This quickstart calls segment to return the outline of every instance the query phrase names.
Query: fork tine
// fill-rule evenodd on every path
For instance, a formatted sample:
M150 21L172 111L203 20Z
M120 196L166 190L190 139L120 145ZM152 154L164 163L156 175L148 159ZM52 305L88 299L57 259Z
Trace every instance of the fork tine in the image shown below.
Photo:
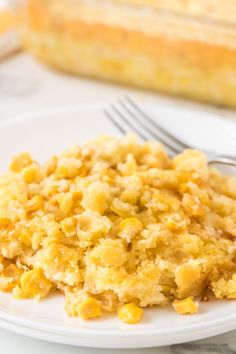
M157 123L139 108L129 97L125 97L125 103L121 100L118 101L119 106L117 107L113 105L110 106L111 113L107 109L103 112L111 122L124 136L128 131L123 125L126 125L134 131L140 137L145 141L149 139L147 135L143 134L144 133L139 130L141 126L146 133L163 143L171 152L175 154L180 152L180 150L177 150L177 146L170 145L170 143L165 140L158 135L158 130L159 124ZM226 163L235 165L236 157L231 155L219 155L215 151L203 150L208 157L210 163L220 162L226 164ZM159 130L165 133L164 135L170 138L173 136L173 140L180 145L182 145L180 149L189 148L193 148L188 145L181 142L180 140L160 126ZM146 126L141 118L145 118L152 123L152 124L156 129L156 133L153 132L149 126ZM127 101L133 109L132 110L126 105ZM140 114L138 116L133 112L137 112ZM120 124L119 120L122 120L123 124ZM121 106L122 111L118 110ZM132 118L131 122L129 118ZM136 123L138 123L138 129ZM222 162L222 158L224 161Z
M150 135L156 139L162 142L168 149L171 154L175 154L179 152L179 151L165 141L161 139L158 135L154 133L150 130L148 130L146 126L142 126L142 123L137 125L140 121L136 122L136 116L134 116L135 120L134 121L130 120L130 119L132 112L127 111L126 107L125 106L125 110L123 106L123 110L126 114L126 115L119 109L120 107L122 108L120 101L118 101L119 106L118 107L118 108L114 105L110 105L110 111L106 110L104 112L108 118L116 127L122 134L126 134L127 132L120 123L119 121L121 121L133 131L143 140L145 141L150 140L149 136L140 131L140 127L147 133L149 132Z
M140 136L138 137L140 137L145 141L149 140L148 139L148 137L146 136L136 128L136 126L134 125L113 105L111 107L115 113L116 113L118 117L120 117L124 123L127 123L125 124Z
M106 109L103 110L104 113L111 122L112 123L113 123L118 130L124 135L127 134L127 133L124 128L120 125Z
M133 118L133 120L141 126L147 132L154 138L159 141L170 150L176 154L177 154L183 149L178 149L173 145L169 143L165 140L158 134L152 131L147 125L143 123L143 121L130 110L124 102L120 100L121 101L117 101L126 112L129 116ZM129 123L130 125L130 122Z
M175 136L169 132L159 124L155 121L141 109L134 102L130 97L126 96L125 99L133 108L134 109L144 118L156 129L158 130L169 139L179 146L181 150L191 148L191 147L180 140Z

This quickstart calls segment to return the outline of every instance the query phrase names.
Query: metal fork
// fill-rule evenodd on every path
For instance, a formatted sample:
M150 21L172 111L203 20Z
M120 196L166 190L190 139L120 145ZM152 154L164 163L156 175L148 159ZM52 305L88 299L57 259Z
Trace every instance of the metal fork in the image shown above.
M178 154L186 149L194 149L194 147L187 144L181 140L164 128L155 120L154 120L145 112L129 97L125 97L124 99L120 100L115 104L109 105L111 106L103 111L111 123L124 135L126 135L130 129L138 135L142 140L146 141L152 139L154 139L162 143L172 155ZM211 151L206 151L202 151L207 155L209 164L219 164L236 167L236 156L219 155Z

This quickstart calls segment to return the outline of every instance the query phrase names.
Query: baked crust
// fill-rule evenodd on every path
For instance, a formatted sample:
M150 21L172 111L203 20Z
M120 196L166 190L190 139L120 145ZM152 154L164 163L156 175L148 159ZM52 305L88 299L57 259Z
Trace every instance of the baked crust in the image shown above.
M63 20L58 20L57 13L54 7L46 8L44 1L31 0L28 4L28 26L30 30L26 32L25 41L26 47L44 61L59 69L69 72L137 86L212 102L222 105L236 106L236 98L234 93L236 88L235 74L236 60L236 36L231 30L226 33L220 32L216 33L208 26L209 36L205 36L194 30L195 25L180 29L178 36L174 36L159 25L153 34L142 27L133 25L125 27L118 23L113 26L109 20L105 21L105 17L99 20L98 12L96 18L91 11L91 18L84 16L90 11L89 6L85 12L81 11L81 18L65 16Z
M236 4L235 0L215 1L217 0L113 0L114 2L119 3L127 4L128 3L136 5L146 6L150 6L157 9L162 9L174 11L186 16L187 15L197 16L201 17L212 18L219 20L229 21L236 22L236 16L235 18L236 8Z
M15 26L15 20L13 14L10 10L6 9L2 10L0 10L0 34L1 34L13 29Z

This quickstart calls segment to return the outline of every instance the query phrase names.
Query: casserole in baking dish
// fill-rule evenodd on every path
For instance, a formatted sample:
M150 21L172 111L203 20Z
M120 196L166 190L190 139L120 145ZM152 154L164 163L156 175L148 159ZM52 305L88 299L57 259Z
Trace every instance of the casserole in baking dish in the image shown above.
M155 0L89 0L25 0L19 4L18 10L25 47L42 60L54 67L72 73L136 86L210 102L221 105L236 106L236 23L234 16L236 9L236 1L226 0L222 3L211 0Z

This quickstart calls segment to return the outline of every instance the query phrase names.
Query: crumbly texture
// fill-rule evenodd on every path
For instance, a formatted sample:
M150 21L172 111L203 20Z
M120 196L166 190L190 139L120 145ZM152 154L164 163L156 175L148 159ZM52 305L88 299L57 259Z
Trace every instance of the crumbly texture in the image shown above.
M104 136L81 147L77 146L49 159L43 166L33 160L27 152L13 158L8 172L0 178L0 290L13 292L16 298L43 298L56 289L65 295L66 311L71 316L77 316L82 313L84 317L98 316L103 311L117 311L124 314L131 308L133 323L141 312L136 307L162 306L174 301L174 307L182 313L197 312L197 306L193 302L194 298L205 295L208 289L218 298L236 298L236 178L222 175L208 166L206 158L200 151L187 150L171 159L158 142L138 143L133 135L120 140ZM120 310L126 304L132 304ZM183 299L187 301L175 302Z

